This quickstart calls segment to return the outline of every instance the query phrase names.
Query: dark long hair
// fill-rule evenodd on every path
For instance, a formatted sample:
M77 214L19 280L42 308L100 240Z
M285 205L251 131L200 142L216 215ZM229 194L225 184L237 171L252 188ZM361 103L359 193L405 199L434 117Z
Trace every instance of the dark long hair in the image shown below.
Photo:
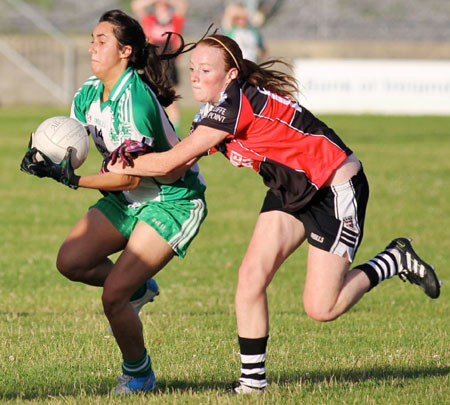
M175 33L168 33L168 37L166 43L162 51L157 53L158 47L147 42L145 34L141 26L138 21L120 10L115 9L106 12L100 17L99 22L109 22L114 26L113 31L120 48L127 46L131 46L132 52L128 65L136 69L142 80L150 86L162 106L166 107L179 98L168 75L169 71L168 61L181 53L184 46L184 42L181 37L181 45L179 49L171 53L166 53L170 39L170 36Z
M221 49L224 56L225 66L227 70L236 67L239 71L240 76L245 80L255 85L266 89L277 94L295 99L299 90L297 81L294 77L279 70L270 68L276 64L282 64L290 70L292 70L291 65L280 59L271 59L259 64L243 58L242 51L237 43L230 37L218 34L214 34L206 37L197 42L197 45L205 45Z

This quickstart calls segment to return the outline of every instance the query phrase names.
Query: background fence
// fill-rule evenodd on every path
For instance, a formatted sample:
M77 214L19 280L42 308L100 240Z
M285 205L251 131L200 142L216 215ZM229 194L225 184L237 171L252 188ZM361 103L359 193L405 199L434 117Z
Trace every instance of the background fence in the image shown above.
M450 41L450 1L446 0L275 0L244 0L241 2L259 3L267 9L275 8L276 12L267 22L263 29L264 35L269 39L279 38L328 39L355 39L426 41ZM89 33L102 12L115 7L129 10L129 1L107 0L31 0L25 2L41 13L56 27L62 31L73 33ZM211 0L189 0L189 5L186 29L186 34L195 36L202 32L209 22L219 22L227 1ZM23 16L17 14L13 8L4 6L16 1L0 0L0 32L32 32L34 28L32 24L24 24Z
M450 59L450 1L446 0L313 0L246 0L254 4L258 3L266 10L272 10L261 30L268 46L269 56L280 56L294 61L298 58L369 58ZM74 91L90 73L88 49L90 33L102 12L112 8L122 8L129 12L129 1L107 0L38 0L32 1L0 0L0 105L25 103L38 104L68 103ZM190 0L186 21L185 34L188 38L198 38L212 21L219 27L226 1L208 0ZM180 90L188 103L192 102L186 79L182 74ZM181 60L182 68L187 64L187 57Z

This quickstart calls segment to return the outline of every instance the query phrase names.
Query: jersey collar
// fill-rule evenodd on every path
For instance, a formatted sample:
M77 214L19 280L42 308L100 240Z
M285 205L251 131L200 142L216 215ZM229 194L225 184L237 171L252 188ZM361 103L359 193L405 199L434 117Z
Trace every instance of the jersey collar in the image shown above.
M109 99L112 103L113 102L120 98L120 97L126 89L127 85L130 81L134 73L134 69L130 67L128 67L121 76L114 86L111 92Z

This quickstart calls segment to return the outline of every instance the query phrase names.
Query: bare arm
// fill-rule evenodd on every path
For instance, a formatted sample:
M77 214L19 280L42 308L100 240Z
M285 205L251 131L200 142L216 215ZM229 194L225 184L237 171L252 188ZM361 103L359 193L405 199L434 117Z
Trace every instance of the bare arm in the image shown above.
M165 152L144 154L134 160L134 167L124 167L119 162L114 165L108 164L108 168L110 172L138 176L145 176L154 177L171 175L175 173L180 176L206 152L212 147L221 142L229 133L201 125L194 130L194 132L185 138L171 149Z
M130 4L132 12L136 15L135 16L141 19L147 15L148 14L147 9L149 7L154 4L157 0L132 0Z
M132 190L138 187L141 181L141 178L136 176L116 174L117 173L106 173L102 174L90 175L80 177L78 185L80 187L93 189L97 189L107 191L115 191Z
M156 176L155 178L159 183L164 184L169 184L173 183L182 177L186 171L196 163L197 163L200 158L200 157L193 159L185 164L175 169L166 175L164 176Z
M188 3L187 5L187 0L170 0L169 2L172 6L174 9L175 14L179 15L184 17L187 11Z
M130 4L132 12L140 19L144 18L148 13L148 8L154 4L158 0L132 0ZM175 14L182 16L185 16L188 7L187 0L169 0L169 4L173 7Z

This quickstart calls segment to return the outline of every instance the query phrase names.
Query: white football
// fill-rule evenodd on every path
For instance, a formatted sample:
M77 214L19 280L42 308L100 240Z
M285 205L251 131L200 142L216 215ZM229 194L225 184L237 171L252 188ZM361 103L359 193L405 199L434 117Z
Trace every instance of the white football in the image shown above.
M88 133L82 124L78 121L69 117L63 116L55 116L47 119L40 124L32 136L32 146L43 153L55 163L60 163L66 154L67 147L71 146L73 149L71 160L72 167L75 169L81 166L84 162L88 155L90 143ZM36 161L42 161L43 157L37 152L36 157Z

